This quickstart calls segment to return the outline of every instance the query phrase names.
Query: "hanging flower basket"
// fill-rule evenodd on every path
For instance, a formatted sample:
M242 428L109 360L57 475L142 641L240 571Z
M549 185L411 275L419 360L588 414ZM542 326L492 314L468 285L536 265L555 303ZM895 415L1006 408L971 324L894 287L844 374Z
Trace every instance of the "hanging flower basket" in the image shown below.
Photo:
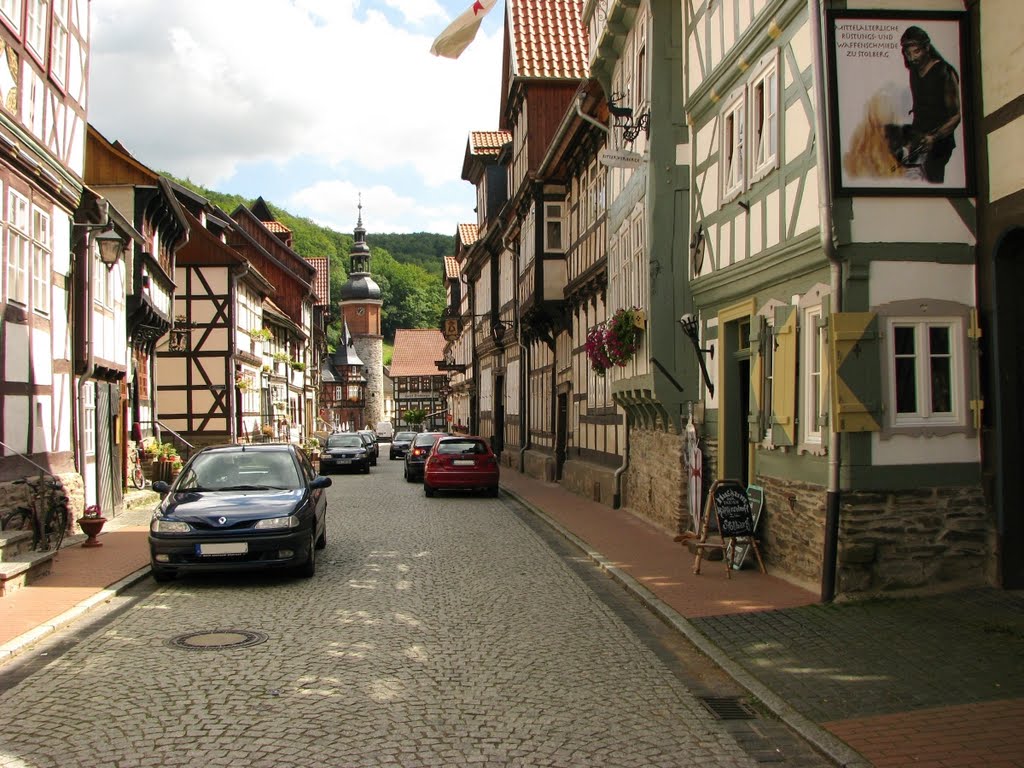
M613 365L623 367L633 358L641 343L641 334L646 324L644 312L637 307L618 309L606 322L597 325L588 333L585 349L591 368L601 377Z

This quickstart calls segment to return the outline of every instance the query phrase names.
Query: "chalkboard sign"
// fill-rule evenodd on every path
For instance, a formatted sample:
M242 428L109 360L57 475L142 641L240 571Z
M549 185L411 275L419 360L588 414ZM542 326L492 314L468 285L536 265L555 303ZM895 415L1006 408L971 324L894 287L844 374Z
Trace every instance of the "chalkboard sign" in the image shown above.
M745 487L737 481L724 480L717 483L713 491L713 498L718 520L720 533L723 538L738 537L749 537L754 535L754 524L751 512L750 500Z

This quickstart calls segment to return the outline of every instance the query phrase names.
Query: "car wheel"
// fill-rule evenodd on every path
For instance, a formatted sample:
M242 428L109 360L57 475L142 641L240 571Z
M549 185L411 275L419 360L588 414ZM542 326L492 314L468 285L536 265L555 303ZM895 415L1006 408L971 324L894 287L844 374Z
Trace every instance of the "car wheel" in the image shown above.
M315 548L323 550L327 545L327 532L326 519L325 521L323 530L319 537L316 541Z
M424 492L426 497L433 497L435 494L435 489L424 482Z
M415 482L414 481L407 469L406 469L404 473L405 480L409 483Z
M370 472L370 468L369 463L362 468L362 473L365 474L369 474Z
M316 571L316 548L315 536L312 532L309 539L308 558L298 569L299 575L304 578L310 578L314 576Z
M175 572L170 570L154 568L151 569L152 575L155 581L159 583L164 583L172 581L175 577Z

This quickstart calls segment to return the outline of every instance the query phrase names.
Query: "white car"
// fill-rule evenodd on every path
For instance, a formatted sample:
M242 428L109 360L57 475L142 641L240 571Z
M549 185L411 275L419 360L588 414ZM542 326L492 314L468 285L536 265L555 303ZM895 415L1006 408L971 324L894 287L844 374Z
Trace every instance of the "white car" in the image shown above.
M394 435L394 429L392 423L389 421L382 421L377 424L373 431L376 433L378 440L391 441Z

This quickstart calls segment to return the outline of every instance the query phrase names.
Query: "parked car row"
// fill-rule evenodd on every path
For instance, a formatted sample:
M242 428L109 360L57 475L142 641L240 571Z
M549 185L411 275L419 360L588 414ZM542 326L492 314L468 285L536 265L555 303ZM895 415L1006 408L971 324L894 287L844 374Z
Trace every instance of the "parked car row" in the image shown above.
M368 473L376 460L377 444L372 432L329 434L321 453L319 473L302 449L290 444L230 445L202 448L185 465L173 483L153 482L153 488L162 498L151 521L149 539L152 574L157 581L167 581L182 573L201 571L288 568L307 578L316 574L316 551L327 546L325 489L333 484L328 473L345 469ZM500 472L497 458L485 438L440 432L412 433L405 456L404 476L407 482L421 481L427 498L439 491L459 490L480 491L497 497Z
M485 438L474 436L454 435L444 432L426 432L414 434L405 455L404 477L407 482L423 482L425 496L431 497L438 491L458 490L481 491L493 496L498 496L500 472L497 458Z

